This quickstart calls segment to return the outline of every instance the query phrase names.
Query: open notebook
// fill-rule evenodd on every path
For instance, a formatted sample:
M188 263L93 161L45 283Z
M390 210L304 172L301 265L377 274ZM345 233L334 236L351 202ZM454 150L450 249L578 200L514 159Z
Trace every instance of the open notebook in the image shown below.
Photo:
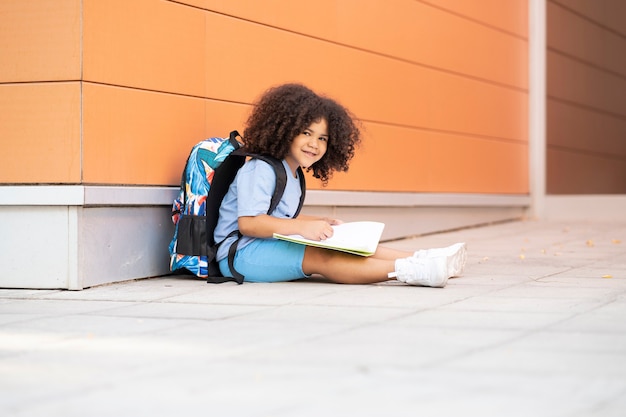
M370 256L374 254L380 240L384 227L384 223L367 221L362 221L358 222L349 222L333 226L334 232L332 237L323 241L316 241L305 238L299 235L285 235L274 233L274 238L293 242L301 244L337 250L361 256Z

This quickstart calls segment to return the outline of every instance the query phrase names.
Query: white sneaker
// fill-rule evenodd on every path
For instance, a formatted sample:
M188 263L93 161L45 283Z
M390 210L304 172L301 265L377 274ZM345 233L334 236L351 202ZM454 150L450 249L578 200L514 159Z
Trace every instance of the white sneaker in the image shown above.
M439 257L419 259L412 257L395 260L395 272L388 274L389 278L395 278L399 281L412 285L416 285L434 287L444 287L449 277L448 272L448 257L443 256Z
M412 257L416 259L421 259L444 256L453 257L453 259L449 266L448 272L450 277L459 277L463 272L467 257L466 243L456 243L450 246L443 248L425 249L416 251Z

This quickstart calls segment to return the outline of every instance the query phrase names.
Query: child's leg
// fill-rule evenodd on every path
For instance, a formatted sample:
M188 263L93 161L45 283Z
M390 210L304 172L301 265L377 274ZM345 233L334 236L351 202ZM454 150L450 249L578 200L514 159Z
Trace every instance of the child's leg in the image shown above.
M378 259L393 260L410 257L415 253L413 252L403 251L381 246L379 245L374 255L372 255L372 258Z
M326 249L311 246L307 246L305 252L302 266L303 272L308 275L315 274L321 275L334 282L348 284L367 284L388 281L388 273L395 271L395 258L380 258L375 255L371 257L363 257ZM391 252L383 251L383 256L390 256Z
M458 253L447 256L430 257L423 259L417 259L412 256L406 257L406 252L381 247L373 257L363 257L307 245L302 262L302 272L308 275L319 274L336 283L353 284L368 284L386 281L392 276L400 281L413 285L436 287L444 287L454 266L459 263L462 254Z

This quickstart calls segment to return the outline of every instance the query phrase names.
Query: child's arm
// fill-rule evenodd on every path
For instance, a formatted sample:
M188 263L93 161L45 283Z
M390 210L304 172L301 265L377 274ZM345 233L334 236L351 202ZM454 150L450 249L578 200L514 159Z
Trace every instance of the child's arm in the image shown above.
M338 225L344 223L342 220L332 218L315 216L305 215L301 214L296 218L304 220L323 220L331 224L332 225Z
M297 234L312 240L325 240L333 235L333 230L330 224L339 224L329 222L334 220L308 216L300 216L295 219L278 218L264 214L254 216L242 216L238 218L238 226L240 231L243 235L260 238L271 238L275 232L286 235Z

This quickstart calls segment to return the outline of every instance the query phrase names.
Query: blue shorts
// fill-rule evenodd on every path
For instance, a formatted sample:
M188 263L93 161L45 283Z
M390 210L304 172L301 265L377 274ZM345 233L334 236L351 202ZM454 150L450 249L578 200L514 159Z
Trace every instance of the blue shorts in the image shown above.
M256 239L236 252L234 263L235 269L244 276L244 282L278 282L295 280L309 277L301 270L304 257L305 245L274 239ZM225 277L232 277L228 264L228 258L224 258L219 263L220 270Z

